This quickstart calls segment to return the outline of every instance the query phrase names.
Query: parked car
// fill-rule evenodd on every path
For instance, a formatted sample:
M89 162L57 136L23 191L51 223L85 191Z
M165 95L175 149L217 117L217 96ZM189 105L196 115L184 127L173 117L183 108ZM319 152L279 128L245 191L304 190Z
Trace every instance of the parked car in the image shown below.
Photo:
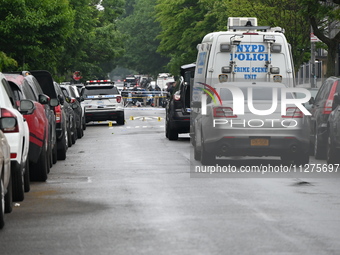
M263 115L255 114L251 111L247 100L240 104L244 107L244 114L236 115L233 110L234 104L233 95L227 86L233 83L221 83L214 86L220 96L221 100L220 104L216 104L209 96L206 105L206 113L202 109L194 121L195 134L194 151L194 156L196 160L201 160L202 165L210 165L216 163L216 157L245 156L279 156L283 162L292 162L297 165L303 165L309 162L309 125L308 120L301 110L294 105L287 104L286 113L281 113L281 108L279 105L268 115ZM255 109L270 109L273 103L272 94L273 89L285 88L285 85L280 83L258 82L254 85L247 83L240 82L233 85L242 91L245 99L247 96L247 92L250 85L253 93L252 100L252 104ZM294 98L293 94L287 94L287 98ZM278 93L278 101L280 102L280 93ZM193 101L193 106L198 107ZM200 106L205 107L202 103ZM198 105L200 101L196 101Z
M0 229L4 228L5 223L4 219L5 217L4 213L10 213L12 210L12 187L10 159L10 147L5 136L0 129L0 166L2 170L0 173L0 194L1 198L0 205ZM14 123L8 122L0 119L0 128L12 128L14 125Z
M61 88L57 82L53 82L54 88L59 104L53 108L54 110L56 118L56 126L57 148L57 160L65 160L67 155L67 150L69 146L68 140L74 131L74 116L73 111L70 105L66 101Z
M311 98L312 107L310 108L311 116L310 131L311 151L316 159L326 159L327 153L327 146L328 134L327 127L328 119L332 111L333 98L335 93L340 93L340 87L338 85L340 78L334 77L329 77L321 86L316 96Z
M339 158L340 152L340 95L339 93L335 93L334 95L331 114L329 116L327 124L327 162L329 164L339 164L340 162L340 156Z
M50 162L56 163L58 155L58 146L57 142L64 142L65 137L64 136L65 126L62 118L56 118L62 115L62 109L59 105L59 99L54 86L54 81L52 76L49 71L43 70L34 70L29 72L37 79L44 94L46 94L53 101L53 105L49 104L50 110L55 117L54 119L53 128L51 132L52 136L51 137L51 157ZM49 165L52 167L52 164Z
M72 107L75 113L76 121L76 131L77 137L75 138L82 138L84 134L84 127L82 127L86 124L85 121L85 116L83 112L83 109L81 105L82 98L78 93L76 86L72 85L61 85L66 101L68 101Z
M9 73L4 74L13 92L16 101L19 101L23 99L29 99L33 101L35 110L32 114L23 114L28 124L30 132L29 147L29 165L30 181L46 181L50 168L50 162L52 154L53 132L55 135L55 116L50 107L56 106L59 102L55 99L51 100L48 96L44 94L36 78L27 71L23 71L23 72Z
M82 95L84 99L83 103L85 108L85 115L86 123L93 121L101 121L112 120L116 121L118 125L125 125L124 106L121 94L118 90L110 80L92 80L94 81L89 81L85 84L85 88Z
M166 105L166 124L165 131L166 137L170 140L177 140L180 133L190 133L190 125L191 101L190 97L192 88L192 81L195 69L195 64L189 64L181 67L181 76L175 88Z
M3 74L0 73L1 84L0 87L0 118L4 122L13 122L13 126L10 128L3 128L2 131L5 135L10 146L11 168L13 195L13 201L24 201L24 192L29 190L30 183L29 182L29 162L28 158L29 146L29 142L28 144L30 134L27 122L21 113L32 114L34 110L34 105L31 100L23 99L19 101L16 100L8 82Z
M319 88L304 88L307 90L311 93L311 97L315 98L316 95L319 90ZM309 111L310 111L313 104L312 105L310 100L309 102L304 103L304 107ZM305 94L303 93L295 93L297 98L304 98L305 96Z

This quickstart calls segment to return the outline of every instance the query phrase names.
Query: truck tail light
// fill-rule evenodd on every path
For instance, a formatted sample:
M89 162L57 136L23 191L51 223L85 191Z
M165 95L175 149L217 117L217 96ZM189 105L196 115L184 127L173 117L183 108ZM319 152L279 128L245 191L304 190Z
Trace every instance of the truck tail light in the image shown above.
M236 117L238 116L233 114L233 109L230 107L214 107L213 110L213 115L214 117L225 118L238 118Z
M282 118L303 118L303 112L297 107L287 107L286 110L286 115L282 115Z
M56 123L60 123L62 118L62 114L61 107L60 105L56 106L55 105L54 109L56 121Z

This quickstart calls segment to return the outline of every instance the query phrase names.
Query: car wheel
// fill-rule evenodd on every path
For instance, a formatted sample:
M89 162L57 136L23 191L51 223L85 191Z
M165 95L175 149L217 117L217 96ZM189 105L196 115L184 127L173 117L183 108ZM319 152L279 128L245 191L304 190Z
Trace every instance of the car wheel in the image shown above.
M198 161L202 160L201 159L201 152L197 147L195 144L194 149L194 159Z
M124 115L120 117L117 119L117 124L120 125L124 125L125 123L125 119Z
M47 180L48 166L48 157L47 153L43 147L38 160L36 163L32 163L32 164L30 167L30 180L33 181L38 181L43 182Z
M169 128L168 121L166 121L165 134L166 138L169 138Z
M327 163L330 164L335 164L340 162L339 158L338 151L335 147L333 143L330 135L329 134L327 141Z
M177 130L173 128L170 121L169 120L168 129L168 139L171 140L178 140L178 134Z
M75 144L78 134L77 133L77 129L75 128L72 136L71 139L72 144Z
M53 158L52 160L53 156L52 150L53 150L51 146L48 147L47 156L47 162L48 164L47 173L51 172L50 171L50 169L53 165Z
M214 164L216 160L216 156L212 153L207 151L204 145L203 140L201 143L201 161L202 165L208 166L206 165L212 165Z
M83 130L81 125L77 130L77 138L79 139L83 137Z
M86 122L85 117L83 117L82 126L83 130L86 130Z
M25 192L29 192L30 190L30 184L29 169L29 161L27 158L25 165L24 180L24 190Z
M12 177L10 177L9 183L7 188L7 192L4 197L4 212L7 213L11 213L12 211L13 200L12 197ZM4 186L3 187L4 189Z
M2 178L0 178L0 194L1 198L0 205L0 229L2 229L3 228L5 224L4 220L5 208L5 201L4 186Z
M67 130L67 143L68 147L72 147L72 137L73 135L70 128Z
M52 152L52 163L55 164L57 163L58 155L58 150L57 145L55 145Z
M58 160L64 160L66 159L67 145L67 131L65 131L63 138L61 142L61 146L60 146L61 148L57 150L57 156Z
M24 182L23 165L21 164L19 168L20 169L11 169L12 179L12 195L13 201L18 202L23 201L24 199Z
M308 152L295 156L294 162L296 166L303 166L309 163L309 150Z
M322 149L320 142L321 143L320 139L318 135L318 131L316 129L314 144L314 155L315 159L326 159L326 151L323 147Z

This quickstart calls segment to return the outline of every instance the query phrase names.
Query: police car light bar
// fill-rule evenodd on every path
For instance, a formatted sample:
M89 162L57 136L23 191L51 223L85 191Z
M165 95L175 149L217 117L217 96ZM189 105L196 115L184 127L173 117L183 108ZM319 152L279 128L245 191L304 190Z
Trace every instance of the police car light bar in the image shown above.
M86 83L111 83L111 80L89 80L91 81L87 81Z

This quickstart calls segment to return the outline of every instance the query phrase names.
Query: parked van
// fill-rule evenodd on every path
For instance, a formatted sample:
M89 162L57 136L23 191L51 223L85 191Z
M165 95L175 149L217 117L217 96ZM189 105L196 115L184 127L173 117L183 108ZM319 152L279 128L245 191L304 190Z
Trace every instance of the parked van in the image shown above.
M230 17L228 20L229 31L215 32L206 35L198 46L197 65L195 75L195 85L199 82L205 83L210 85L225 82L242 82L246 81L257 82L263 82L263 81L284 83L288 87L294 87L294 69L290 46L285 37L283 29L278 27L273 28L264 26L257 26L257 18L248 18Z

